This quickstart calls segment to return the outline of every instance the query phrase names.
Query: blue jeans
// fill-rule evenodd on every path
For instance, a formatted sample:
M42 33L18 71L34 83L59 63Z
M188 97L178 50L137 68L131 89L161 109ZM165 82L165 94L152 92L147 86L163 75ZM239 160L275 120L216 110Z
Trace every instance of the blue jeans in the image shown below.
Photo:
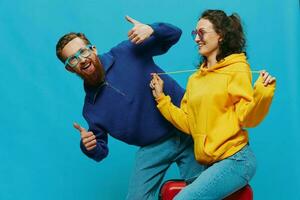
M191 184L186 187L176 196L174 200L219 200L224 198L228 196L246 185L254 175L256 170L256 160L254 155L248 144L247 145L238 152L231 156L223 160L219 161L215 163L210 166L206 166L206 168Z
M136 155L136 161L134 169L133 174L129 183L129 189L128 194L126 200L150 200L154 199L157 200L156 194L160 186L166 172L172 163L176 163L179 169L180 174L182 179L189 179L198 177L200 173L204 170L203 166L201 165L195 160L193 150L193 141L191 137L178 131L175 131L175 134L171 137L150 145L143 147L139 149Z

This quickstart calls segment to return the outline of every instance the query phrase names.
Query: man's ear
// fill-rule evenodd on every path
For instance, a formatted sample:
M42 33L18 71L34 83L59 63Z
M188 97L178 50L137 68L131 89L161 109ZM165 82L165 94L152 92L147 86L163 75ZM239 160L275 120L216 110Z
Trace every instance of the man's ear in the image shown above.
M96 46L93 45L92 48L93 52L97 55L98 55L98 52Z
M72 73L75 73L75 70L71 67L68 65L65 66L66 70L67 70Z

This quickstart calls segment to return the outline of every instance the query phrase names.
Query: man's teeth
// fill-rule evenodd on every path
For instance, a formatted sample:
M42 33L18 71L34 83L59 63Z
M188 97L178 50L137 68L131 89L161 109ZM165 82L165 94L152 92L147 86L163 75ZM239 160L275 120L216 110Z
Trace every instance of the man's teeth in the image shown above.
M90 65L90 63L86 64L83 68L83 69L87 69Z

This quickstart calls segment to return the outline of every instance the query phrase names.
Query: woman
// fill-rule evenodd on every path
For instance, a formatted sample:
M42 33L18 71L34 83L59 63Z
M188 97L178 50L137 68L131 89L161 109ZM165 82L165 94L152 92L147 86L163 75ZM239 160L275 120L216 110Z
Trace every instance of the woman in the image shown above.
M190 76L187 85L186 92L179 108L173 105L169 96L163 94L163 81L157 74L153 74L153 78L150 84L154 96L158 104L157 107L166 119L179 129L193 137L194 141L194 153L198 162L205 166L205 170L189 185L176 196L176 200L222 199L246 185L254 175L256 167L255 157L249 146L247 127L253 127L260 123L266 115L269 109L275 89L275 78L265 71L261 71L260 75L253 88L251 82L251 71L245 53L245 39L239 17L235 14L228 16L221 10L207 10L201 16L194 31L195 41L199 47L199 52L202 56L202 63L199 70Z

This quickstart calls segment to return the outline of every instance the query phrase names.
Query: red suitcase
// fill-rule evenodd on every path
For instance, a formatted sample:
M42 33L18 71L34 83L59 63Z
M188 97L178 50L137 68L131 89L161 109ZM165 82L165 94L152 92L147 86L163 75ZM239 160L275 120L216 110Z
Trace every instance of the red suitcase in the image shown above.
M174 197L179 193L181 189L187 185L187 183L183 180L168 180L161 186L159 194L159 200L173 200ZM224 200L253 200L253 193L251 188L250 185L247 185L241 189L240 190L225 198Z

